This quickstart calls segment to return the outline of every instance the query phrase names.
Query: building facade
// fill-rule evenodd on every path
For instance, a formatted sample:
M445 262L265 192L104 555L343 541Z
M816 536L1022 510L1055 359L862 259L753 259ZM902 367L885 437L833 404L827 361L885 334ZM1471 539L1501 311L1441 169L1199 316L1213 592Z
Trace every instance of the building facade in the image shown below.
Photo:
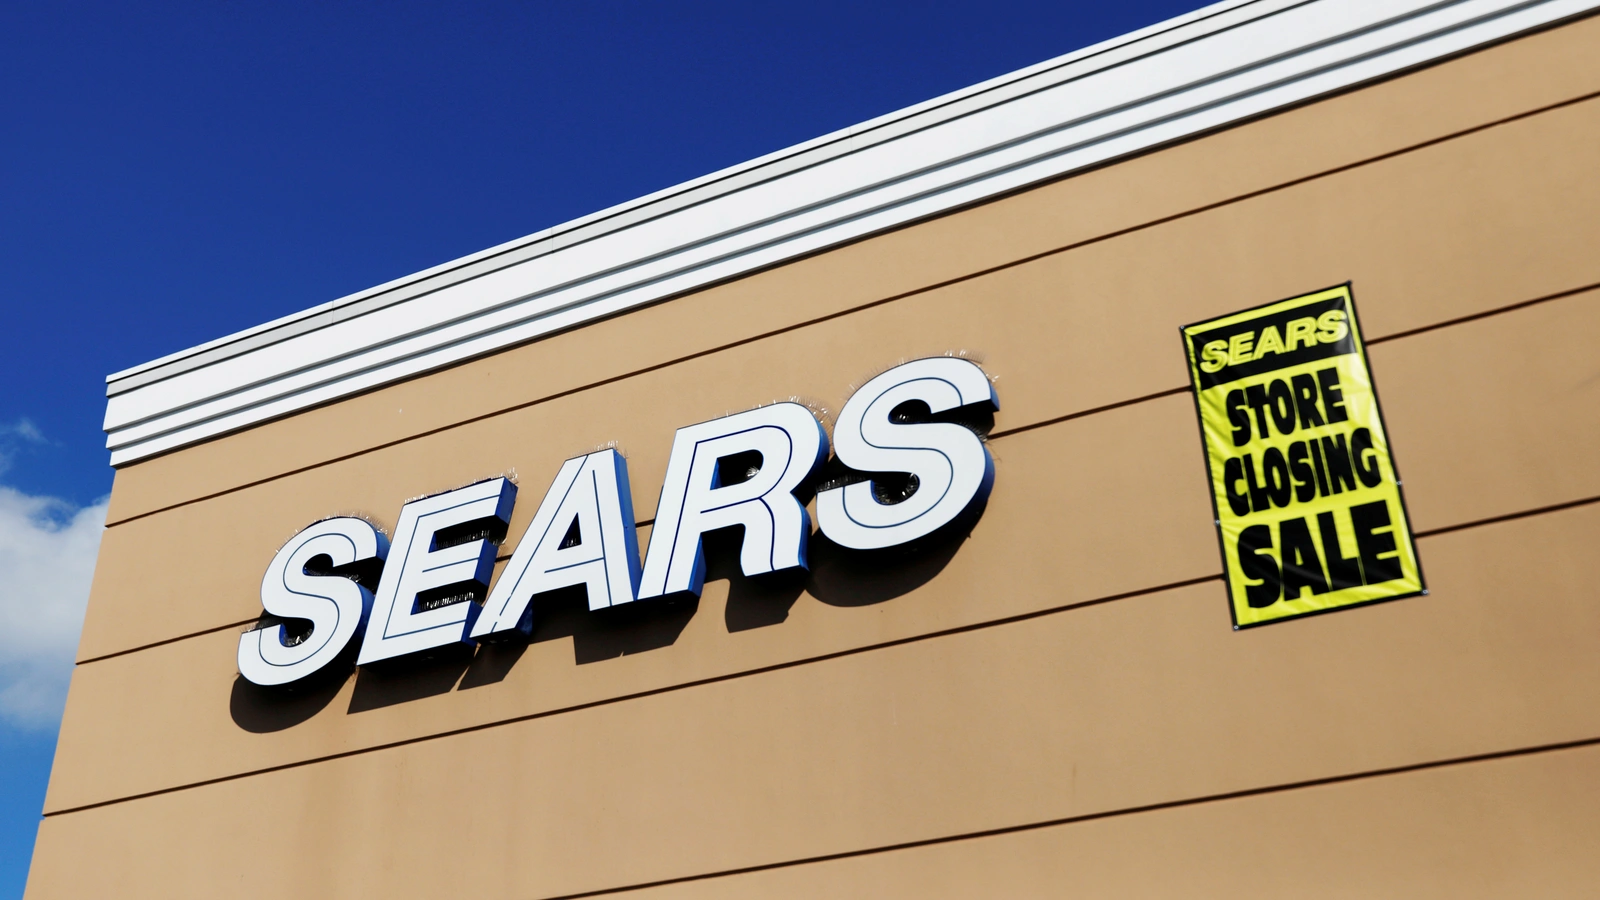
M72 897L563 897L1593 896L1600 857L1600 597L1590 571L1600 528L1600 23L1590 2L1256 0L1213 7L573 223L111 377L107 421L116 481L28 886L30 900ZM613 446L625 457L640 553L649 547L678 429L798 398L831 436L855 389L903 362L966 359L991 379L999 410L957 423L983 435L994 486L954 527L891 552L854 551L813 535L806 571L747 576L737 531L706 539L704 587L591 612L582 591L538 595L528 638L448 645L358 667L354 647L310 678L264 687L240 675L240 634L263 628L263 572L303 528L336 515L371 522L392 539L406 501L506 476L520 491L504 529L477 534L503 572L565 461ZM1426 593L1236 630L1182 326L1345 283L1351 286Z

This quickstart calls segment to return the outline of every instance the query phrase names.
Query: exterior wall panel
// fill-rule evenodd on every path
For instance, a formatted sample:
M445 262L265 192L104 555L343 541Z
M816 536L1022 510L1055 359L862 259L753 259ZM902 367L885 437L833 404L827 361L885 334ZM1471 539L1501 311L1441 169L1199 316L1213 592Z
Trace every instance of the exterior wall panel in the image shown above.
M254 618L261 567L298 528L333 512L361 512L388 523L405 500L513 469L524 477L527 492L539 495L563 460L615 439L630 456L636 511L653 510L673 428L796 394L836 407L859 381L903 357L965 348L978 350L1000 382L1002 405L996 428L1010 429L1182 387L1185 381L1177 324L1353 278L1366 332L1373 339L1600 283L1600 257L1588 252L1588 235L1600 228L1600 188L1585 157L1551 150L1600 141L1600 100L1591 100L1339 174L845 316L137 520L107 530L96 583L115 587L116 600L91 597L78 659L86 660ZM149 547L188 547L193 563L177 567ZM537 504L522 502L511 529L519 534Z
M331 896L549 897L618 887L1487 754L1600 738L1600 605L1595 605L1586 550L1600 525L1600 503L1421 539L1432 595L1240 634L1219 626L1219 587L1203 584L570 713L46 818L41 834L33 897L132 896L128 884L155 896L283 897L315 878ZM99 866L82 866L75 848L95 847ZM443 834L449 848L429 853L418 843Z
M823 556L805 593L765 591L744 580L715 582L689 621L667 616L661 627L672 645L618 658L575 662L593 653L594 636L567 638L571 617L557 617L534 645L501 674L495 653L471 668L464 658L392 684L370 674L296 702L292 710L230 678L238 629L228 629L80 666L58 753L63 774L53 781L46 809L55 811L615 698L1214 575L1220 570L1204 489L1203 466L1190 440L1194 413L1188 396L1169 396L996 439L997 488L971 540L907 569L901 578L927 581L880 605L839 607L852 578ZM1600 452L1600 392L1584 388L1594 369L1586 348L1600 328L1599 290L1380 344L1372 350L1415 526L1425 532L1600 496L1600 472L1583 463ZM729 633L741 614L783 618L765 627ZM114 760L102 759L107 745L123 748ZM1521 402L1529 396L1562 398L1550 403Z
M1589 562L1600 528L1600 374L1591 342L1600 331L1600 189L1591 148L1600 145L1600 23L1598 16L193 447L119 469L27 896L556 898L599 891L653 898L748 896L1059 896L1066 886L1108 896L1578 896L1593 879L1600 734L1600 616ZM509 534L520 536L562 460L615 440L629 456L635 506L647 535L674 428L795 395L836 410L854 386L904 357L971 350L997 380L996 489L973 532L893 568L868 569L822 551L805 586L757 586L716 562L703 598L625 622L557 610L533 643L270 695L236 680L236 635L260 613L258 586L268 559L294 531L328 514L363 513L388 526L405 500L514 469L522 487ZM1231 632L1178 325L1351 279L1431 594L1247 632Z
M614 894L626 900L783 900L822 897L855 900L902 897L936 900L990 896L1050 900L1067 893L1098 897L1283 898L1407 897L1413 900L1510 897L1589 898L1600 879L1600 858L1590 851L1599 839L1600 750L1590 747L1279 792L805 865Z

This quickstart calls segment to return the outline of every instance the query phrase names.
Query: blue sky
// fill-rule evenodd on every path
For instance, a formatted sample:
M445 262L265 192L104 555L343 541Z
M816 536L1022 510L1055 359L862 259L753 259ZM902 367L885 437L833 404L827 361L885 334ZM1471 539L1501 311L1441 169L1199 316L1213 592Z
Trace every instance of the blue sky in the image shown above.
M940 0L791 6L705 2L472 3L348 2L75 3L16 0L0 8L0 446L0 793L0 898L20 895L42 798L103 498L112 483L101 431L104 375L1200 7L1200 2L1129 0L1118 3Z

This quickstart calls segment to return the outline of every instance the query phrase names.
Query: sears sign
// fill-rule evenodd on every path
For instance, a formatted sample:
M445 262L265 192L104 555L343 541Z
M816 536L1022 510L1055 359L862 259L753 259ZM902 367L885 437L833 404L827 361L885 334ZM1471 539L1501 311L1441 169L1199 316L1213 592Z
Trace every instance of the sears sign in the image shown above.
M700 595L704 577L703 534L741 525L740 568L748 576L806 567L810 517L796 493L815 481L829 453L828 436L806 406L785 402L677 429L647 551L641 567L626 460L611 448L569 460L561 467L500 578L488 589L496 556L494 537L505 534L518 488L502 477L404 504L390 540L365 519L339 516L305 528L275 555L262 581L261 600L267 614L285 622L243 633L237 654L240 674L258 685L282 685L304 678L330 664L352 641L360 640L359 666L453 644L531 632L536 597L559 588L583 585L591 611L676 594ZM946 357L907 362L872 379L854 393L841 410L833 432L833 455L850 476L816 493L817 525L829 539L847 549L874 550L900 546L929 535L984 501L993 483L993 463L979 435L947 414L998 410L998 400L984 371L965 359Z

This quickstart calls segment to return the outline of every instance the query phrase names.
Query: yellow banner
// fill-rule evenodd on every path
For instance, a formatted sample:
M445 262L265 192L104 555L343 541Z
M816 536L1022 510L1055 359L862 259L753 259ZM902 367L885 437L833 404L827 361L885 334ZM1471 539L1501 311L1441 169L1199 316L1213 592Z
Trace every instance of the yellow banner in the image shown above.
M1206 454L1234 624L1237 629L1348 606L1427 593L1355 313L1349 284L1182 327Z

